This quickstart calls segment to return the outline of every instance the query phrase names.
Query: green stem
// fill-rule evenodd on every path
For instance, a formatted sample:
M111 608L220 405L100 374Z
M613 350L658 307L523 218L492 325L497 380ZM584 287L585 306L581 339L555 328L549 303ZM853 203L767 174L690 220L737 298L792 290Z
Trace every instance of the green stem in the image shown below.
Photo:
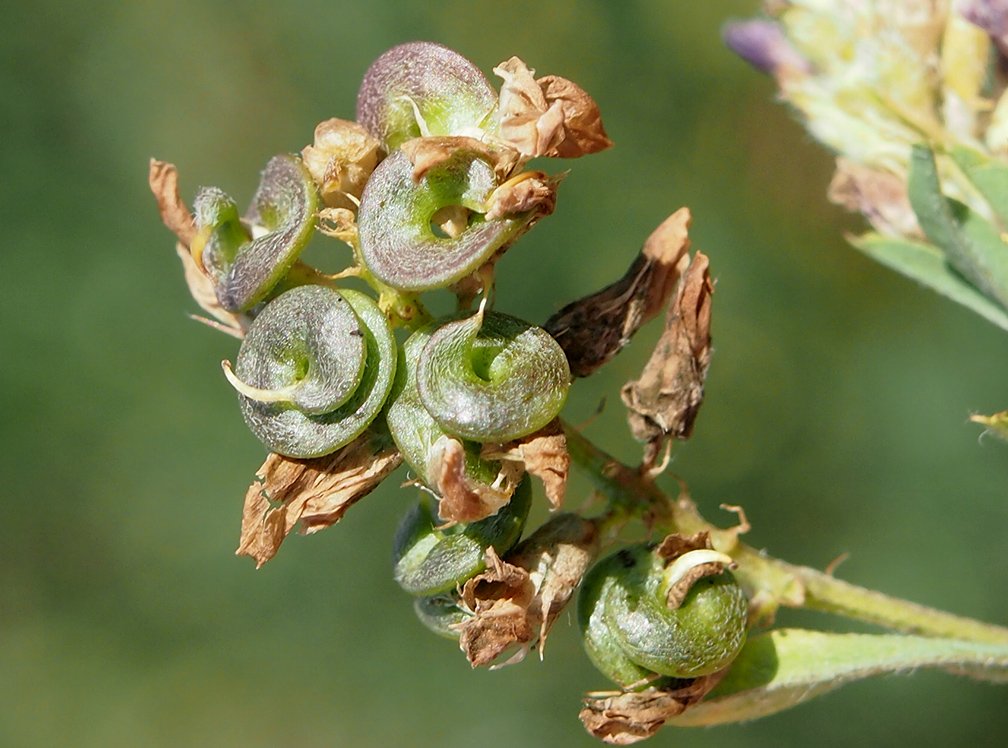
M1008 644L1008 628L985 623L923 606L851 584L811 568L795 565L770 557L738 540L739 528L726 530L712 525L702 517L691 500L685 496L674 500L659 489L651 478L637 469L626 466L595 445L576 429L565 423L568 450L572 459L582 467L598 489L608 500L607 510L598 521L604 529L618 528L635 516L643 517L659 527L685 533L708 531L715 548L731 555L740 564L735 573L756 606L770 616L778 606L800 607L827 612L908 633L982 643Z
M793 574L805 589L805 608L823 611L880 625L890 629L933 637L945 637L982 643L1008 644L1008 628L978 621L896 598L837 579L820 571L775 560L775 564Z

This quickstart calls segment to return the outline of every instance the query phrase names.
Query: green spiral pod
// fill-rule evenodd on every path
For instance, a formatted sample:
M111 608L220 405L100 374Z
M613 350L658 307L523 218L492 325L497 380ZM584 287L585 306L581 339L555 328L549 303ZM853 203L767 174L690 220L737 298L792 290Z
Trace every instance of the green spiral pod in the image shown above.
M446 287L473 273L526 227L533 214L484 220L488 197L498 185L494 170L480 154L461 148L445 161L431 168L418 181L413 178L413 165L405 153L398 151L379 163L362 193L358 222L361 255L366 267L380 280L393 288L409 291L422 291ZM456 237L438 235L432 227L437 212L458 206L469 212L468 226Z
M451 591L485 569L484 555L487 548L492 547L502 557L520 538L531 503L530 480L526 477L520 483L510 501L495 514L480 521L467 524L456 524L441 530L429 497L423 497L402 520L396 533L393 556L394 578L403 589L417 597L428 597Z
M367 70L357 96L356 119L391 152L406 140L417 136L471 134L491 124L489 116L497 106L497 94L480 70L466 58L443 46L428 42L413 42L396 46L382 54Z
M449 593L427 597L418 598L414 602L414 610L419 620L432 632L445 638L458 640L459 636L458 630L454 627L470 619L471 615L459 607L457 598Z
M403 345L391 393L388 399L385 415L390 432L405 461L423 483L432 487L435 483L429 462L436 443L448 434L434 419L422 403L417 387L417 373L423 351L436 326L428 325L413 333ZM462 442L466 452L465 469L467 478L475 484L488 486L494 482L500 469L499 463L479 458L480 444L471 442Z
M476 315L446 323L433 332L420 357L417 373L418 392L422 404L443 429L450 434L478 442L504 442L533 433L554 419L565 403L571 379L568 363L562 349L545 330L508 315L482 311Z
M234 374L228 376L240 394L242 413L249 428L272 451L295 458L317 457L331 452L355 439L379 413L391 388L396 367L397 353L394 338L376 302L360 292L315 286L300 286L285 292L266 305L249 328L238 355Z
M595 667L612 680L624 687L646 682L654 677L655 673L633 662L620 646L605 618L605 604L626 562L622 553L616 553L598 562L584 577L579 592L577 610L578 622L585 650Z
M219 303L229 311L246 311L262 301L286 274L312 236L319 197L312 177L299 158L289 155L278 155L268 162L243 224L238 217L234 201L217 188L204 188L195 200L197 232L191 251L213 281ZM250 236L245 224L263 233Z
M713 673L729 665L741 649L746 637L748 604L740 587L729 571L701 578L692 585L678 609L668 606L666 594L675 577L683 575L693 565L731 559L713 551L693 550L668 565L647 545L637 545L623 550L599 562L586 576L579 595L578 618L587 654L597 668L623 687L642 685L660 676L692 678Z

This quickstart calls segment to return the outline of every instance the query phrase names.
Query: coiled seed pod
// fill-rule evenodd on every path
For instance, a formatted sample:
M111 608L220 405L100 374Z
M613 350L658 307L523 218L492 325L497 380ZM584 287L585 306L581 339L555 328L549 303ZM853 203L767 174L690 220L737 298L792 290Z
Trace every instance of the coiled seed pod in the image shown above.
M497 103L497 94L480 70L463 56L443 46L428 42L411 42L394 47L380 56L367 70L358 93L356 108L356 120L363 125L391 151L410 138L429 135L473 134L479 128L487 126Z
M428 597L417 598L414 602L414 610L419 620L432 632L442 637L456 640L460 637L457 627L473 616L461 608L456 597L450 593Z
M234 201L218 188L204 188L194 202L198 232L190 251L213 281L219 302L228 311L245 311L262 301L286 274L312 236L319 197L312 177L299 159L290 155L278 155L268 162L245 219L245 224L261 228L265 233L253 239L239 219Z
M433 332L420 357L417 372L417 383L420 400L431 415L449 434L480 442L504 442L533 433L554 419L565 404L571 378L566 356L553 338L541 328L507 315L482 311L472 316L444 324Z
M251 241L250 233L242 223L234 200L219 188L207 187L200 190L193 203L197 233L191 249L194 258L214 284L215 290L222 283L240 248Z
M436 476L432 469L431 458L435 451L435 444L448 435L426 409L421 401L417 387L417 371L421 356L434 328L432 324L415 332L405 342L399 359L395 378L386 408L385 417L391 434L405 461L425 485L436 488ZM489 487L496 479L500 467L499 463L483 460L479 457L480 445L469 443L463 445L466 451L465 462L466 477L475 485Z
M473 273L526 227L532 214L484 220L488 198L498 185L494 170L481 154L461 147L444 161L431 168L418 180L414 180L412 163L404 152L396 151L379 164L362 193L358 224L362 259L370 271L384 283L401 290L420 291L446 287ZM431 226L437 212L458 206L469 211L469 224L458 237L439 236Z
M530 480L526 477L520 484L509 502L494 515L470 524L457 524L439 530L437 518L428 498L424 497L413 507L400 524L396 534L393 557L394 577L401 587L411 594L421 597L428 597L453 590L485 568L484 553L491 545L500 556L506 553L520 538L531 503Z
M715 572L731 559L712 550L691 550L669 563L647 545L635 545L600 561L586 577L579 596L578 617L587 654L599 670L624 687L644 684L661 675L679 678L694 678L721 670L732 662L745 641L748 604L741 588L729 571ZM714 573L695 580L678 607L672 607L668 601L669 590L701 566L714 567Z
M300 286L285 292L266 305L250 326L238 355L234 373L228 376L240 394L242 413L250 429L270 450L291 457L313 457L328 454L356 438L379 413L391 388L397 361L396 344L382 312L368 296L351 290L336 291L322 286Z

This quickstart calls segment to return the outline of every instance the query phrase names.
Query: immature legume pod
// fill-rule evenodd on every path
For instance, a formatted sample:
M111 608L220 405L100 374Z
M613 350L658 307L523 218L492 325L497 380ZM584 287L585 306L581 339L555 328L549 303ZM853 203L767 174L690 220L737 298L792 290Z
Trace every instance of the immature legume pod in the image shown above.
M692 678L710 674L727 667L739 652L746 638L748 603L742 590L729 571L695 581L679 608L671 609L666 600L670 566L647 545L635 545L603 559L586 576L579 595L578 618L587 654L597 668L623 687L642 685L660 675L678 678ZM699 563L707 562L713 551L691 551ZM680 558L679 573L689 562L688 553Z
M448 287L476 271L500 249L525 229L532 214L487 219L483 215L488 210L487 199L498 184L494 170L482 154L461 148L445 161L431 168L418 180L414 180L413 165L403 151L396 151L378 165L368 182L361 197L358 225L362 259L369 270L384 283L395 288L413 292ZM459 206L469 212L468 226L457 236L438 235L432 226L439 211Z
M428 42L411 42L394 47L384 53L369 67L363 79L357 96L356 119L391 152L406 140L423 135L475 134L478 128L495 127L490 116L497 106L497 94L480 70L465 57L443 46Z
M263 301L288 272L313 234L319 199L313 179L299 158L292 155L278 155L268 162L243 224L239 219L234 201L218 188L203 188L194 202L197 234L191 250L213 282L219 303L228 311L246 311ZM252 239L246 226L259 227L264 233Z
M393 556L394 578L404 590L418 597L428 597L451 591L485 569L485 550L492 546L501 557L519 541L531 503L530 481L527 477L522 480L508 504L501 508L496 514L474 523L453 525L439 530L440 523L428 497L423 497L404 518L396 533Z
M265 306L249 328L237 358L233 381L240 394L242 413L250 429L272 451L291 457L314 457L330 453L356 438L379 413L390 391L397 360L396 344L382 312L368 296L353 290L336 291L322 286L300 286L285 292Z

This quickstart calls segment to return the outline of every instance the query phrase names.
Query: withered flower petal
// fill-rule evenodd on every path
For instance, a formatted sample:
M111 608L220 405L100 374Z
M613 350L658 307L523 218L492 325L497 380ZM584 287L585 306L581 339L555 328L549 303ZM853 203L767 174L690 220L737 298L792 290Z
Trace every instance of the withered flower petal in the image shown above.
M325 204L331 207L349 207L354 203L345 196L349 195L359 200L366 181L378 163L381 149L380 143L363 127L355 122L334 118L319 123L315 128L313 144L305 147L301 152L303 161L319 189L320 194Z
M546 495L553 509L558 509L562 504L565 494L570 465L570 458L566 445L566 438L559 420L555 419L537 432L517 440L498 445L492 444L484 445L480 456L484 459L522 464L524 470L540 479L543 483Z
M300 521L303 534L311 534L338 522L352 505L368 494L402 462L401 455L384 435L366 430L360 437L330 455L309 459L294 459L271 453L257 473L246 494L242 522L240 544L235 554L250 556L259 568L276 554L282 542Z
M565 351L573 375L587 377L615 356L626 345L639 328L662 310L688 262L690 211L685 207L678 210L657 227L647 239L641 252L621 279L600 291L568 304L548 320L544 326Z
M542 156L572 158L604 150L612 145L604 130L599 109L595 101L581 88L569 80L556 76L547 76L536 80L533 71L519 58L513 57L494 68L494 72L504 80L501 90L498 110L502 137L529 158Z
M720 672L690 680L674 680L667 686L611 695L587 696L579 716L586 729L594 736L611 745L630 745L653 736L666 722L699 701L713 689L725 674Z
M456 626L460 636L460 647L474 667L491 663L508 650L519 646L518 654L508 663L520 660L531 645L536 642L541 656L551 627L569 601L598 552L599 542L596 524L575 514L566 513L555 516L512 550L503 561L487 551L487 571L466 583L461 594L462 603L475 615Z
M492 515L509 502L523 474L522 466L511 463L502 463L500 472L492 485L486 485L469 479L466 473L466 452L461 442L448 436L441 436L432 446L428 459L428 474L439 497L438 513L442 520L449 523L478 521Z
M652 463L666 437L688 438L703 398L703 387L711 355L710 321L713 284L709 274L707 256L697 252L680 283L668 310L665 329L639 379L625 384L620 394L628 410L628 418L634 437L650 444L644 463Z
M149 166L149 184L156 200L161 218L165 226L175 234L183 245L188 249L196 233L193 215L179 194L177 167L173 164L151 158Z

